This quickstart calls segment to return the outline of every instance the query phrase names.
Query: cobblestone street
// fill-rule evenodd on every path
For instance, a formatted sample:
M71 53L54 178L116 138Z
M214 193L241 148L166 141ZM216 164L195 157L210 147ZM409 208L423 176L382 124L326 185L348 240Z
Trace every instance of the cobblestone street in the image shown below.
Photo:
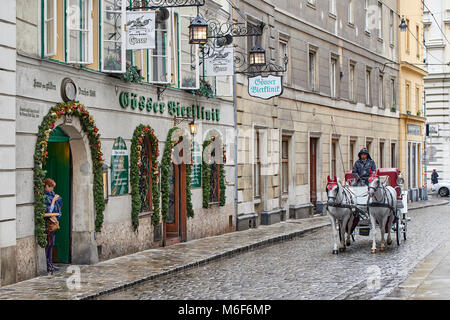
M326 227L304 237L248 252L237 256L216 261L207 265L153 280L120 292L101 297L101 299L382 299L398 286L407 276L414 266L441 244L450 238L448 231L450 224L450 205L441 206L410 211L411 220L408 226L408 240L398 248L395 242L384 252L379 252L375 255L370 253L371 244L369 237L357 236L355 241L347 251L336 256L332 255L330 227ZM369 270L377 270L376 265L381 272L380 286L374 289L368 285L368 276L375 274Z

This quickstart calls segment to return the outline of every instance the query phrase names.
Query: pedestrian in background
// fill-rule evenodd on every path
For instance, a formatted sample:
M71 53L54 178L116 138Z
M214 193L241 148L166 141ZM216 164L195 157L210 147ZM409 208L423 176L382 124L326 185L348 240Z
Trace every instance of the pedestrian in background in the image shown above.
M439 176L437 172L436 173L436 169L433 169L433 171L431 177L432 184L437 184L438 182L438 178Z
M45 213L59 213L55 222L55 217L49 217L45 218L46 222L47 244L45 249L47 264L47 272L51 272L56 271L59 269L53 265L52 256L53 248L55 241L55 237L57 229L59 229L59 220L61 216L62 202L62 198L54 192L54 188L56 185L55 181L49 178L44 180L45 209Z

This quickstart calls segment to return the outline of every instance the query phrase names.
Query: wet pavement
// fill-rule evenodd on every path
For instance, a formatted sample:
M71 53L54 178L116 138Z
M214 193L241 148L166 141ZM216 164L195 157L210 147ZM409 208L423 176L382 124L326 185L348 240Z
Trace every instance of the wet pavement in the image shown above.
M450 220L448 201L433 200L426 202L409 204L410 212L413 219L409 225L409 238L406 244L398 248L394 245L385 252L374 255L370 255L370 240L359 235L347 252L335 256L331 254L331 237L328 216L284 222L269 226L181 243L173 246L149 250L113 259L89 266L69 266L73 273L64 268L54 275L43 276L0 288L0 300L9 299L90 299L94 298L121 299L341 299L349 298L360 299L382 297L404 279L409 271L424 257L449 237L447 232ZM367 290L368 267L372 269L378 265L380 269L381 288L376 290ZM422 209L418 207L431 205L437 207Z
M102 262L94 265L74 266L69 266L70 269L64 268L54 275L42 276L8 286L0 287L0 300L11 299L43 300L52 299L88 299L147 280L153 279L189 268L195 267L222 258L227 257L260 247L294 238L330 224L329 218L325 216L279 223L269 226L261 226L257 228L239 232L235 232L213 237L204 238L157 249L152 249Z
M408 225L408 240L399 247L394 243L384 252L370 254L371 242L368 237L357 236L355 241L347 251L336 256L331 254L331 227L322 228L304 237L248 252L234 257L213 262L207 265L183 271L175 274L150 281L123 291L100 297L100 299L315 299L382 299L391 293L404 281L415 266L432 252L450 239L450 207L449 204L430 208L411 210L409 215L412 219Z

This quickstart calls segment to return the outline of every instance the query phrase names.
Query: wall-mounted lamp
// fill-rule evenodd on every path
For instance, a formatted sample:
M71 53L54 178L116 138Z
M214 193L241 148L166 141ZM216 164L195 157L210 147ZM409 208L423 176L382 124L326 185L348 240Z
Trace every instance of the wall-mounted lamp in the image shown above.
M258 45L257 45L251 49L249 55L249 66L253 67L258 66L262 66L266 65L266 53L264 49Z
M401 25L400 23L399 27L401 31L402 32L403 32L407 31L408 27L408 25L407 25L405 20L403 16L402 18L401 21Z
M208 23L202 17L198 16L192 20L189 26L189 43L191 44L195 44L204 45L207 43L208 39Z
M190 132L192 136L194 136L196 132L196 129L195 122L193 119L189 124Z

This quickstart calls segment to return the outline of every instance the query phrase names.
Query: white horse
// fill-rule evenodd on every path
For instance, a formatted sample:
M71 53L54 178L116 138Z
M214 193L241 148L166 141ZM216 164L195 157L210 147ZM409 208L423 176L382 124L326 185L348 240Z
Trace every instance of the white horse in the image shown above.
M354 203L353 195L346 189L342 186L341 182L334 177L332 181L328 175L328 181L326 189L328 198L327 205L327 210L330 216L333 233L333 242L334 240L333 254L338 254L338 236L340 239L339 251L343 252L351 243L350 239L351 233L351 229L354 219L353 213L349 207L344 207L341 205L350 205ZM347 232L347 236L346 243L344 243L345 235L346 230ZM340 235L338 234L336 226L339 226Z
M382 184L378 176L372 175L369 179L368 202L368 208L370 216L372 240L372 253L376 253L377 250L376 245L376 223L379 223L381 234L381 251L385 251L385 233L387 232L388 236L386 241L387 245L392 245L391 232L392 226L397 208L397 194L395 189L388 185Z

